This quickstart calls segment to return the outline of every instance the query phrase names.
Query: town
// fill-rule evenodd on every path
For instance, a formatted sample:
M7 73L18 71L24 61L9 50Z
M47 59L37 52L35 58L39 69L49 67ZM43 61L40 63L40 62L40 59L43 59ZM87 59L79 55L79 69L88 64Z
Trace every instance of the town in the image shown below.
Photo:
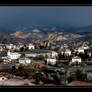
M43 41L35 41L27 44L19 43L11 44L13 43L3 44L1 42L0 47L0 86L7 86L12 85L19 86L17 85L28 86L53 86L57 85L62 86L87 86L92 85L92 49L91 45L88 44L88 42L81 42L81 44L72 42L72 46L71 47L71 43L69 47L69 43L62 43L57 44L57 42Z

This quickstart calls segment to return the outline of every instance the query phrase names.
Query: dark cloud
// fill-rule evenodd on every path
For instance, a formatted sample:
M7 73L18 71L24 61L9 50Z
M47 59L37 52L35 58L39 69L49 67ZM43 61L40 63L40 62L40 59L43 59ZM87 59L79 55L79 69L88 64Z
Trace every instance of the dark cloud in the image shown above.
M92 23L92 8L91 6L87 7L89 6L80 6L82 7L78 6L0 6L0 26L2 26L6 27L12 25L10 26L15 25L26 25L41 24L54 24L67 25L80 26L91 25Z

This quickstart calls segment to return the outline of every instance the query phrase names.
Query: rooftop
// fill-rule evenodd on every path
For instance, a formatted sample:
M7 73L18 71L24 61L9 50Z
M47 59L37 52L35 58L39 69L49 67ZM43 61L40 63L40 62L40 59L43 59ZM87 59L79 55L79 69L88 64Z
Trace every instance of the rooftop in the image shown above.
M27 81L25 81L18 79L10 79L0 82L0 85L3 86L33 86L36 85Z
M70 83L69 82L68 86L92 86L92 83L84 82L78 81L74 81Z
M80 57L76 56L71 59L80 59Z

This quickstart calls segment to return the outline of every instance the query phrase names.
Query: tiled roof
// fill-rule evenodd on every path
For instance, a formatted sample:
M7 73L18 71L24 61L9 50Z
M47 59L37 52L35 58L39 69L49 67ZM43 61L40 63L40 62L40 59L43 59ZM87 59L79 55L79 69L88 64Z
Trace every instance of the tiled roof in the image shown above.
M92 83L84 82L78 81L74 81L70 83L69 82L68 86L92 86Z
M34 86L35 84L21 80L17 79L8 79L8 80L1 82L0 83L1 86L28 86L26 85L30 86Z

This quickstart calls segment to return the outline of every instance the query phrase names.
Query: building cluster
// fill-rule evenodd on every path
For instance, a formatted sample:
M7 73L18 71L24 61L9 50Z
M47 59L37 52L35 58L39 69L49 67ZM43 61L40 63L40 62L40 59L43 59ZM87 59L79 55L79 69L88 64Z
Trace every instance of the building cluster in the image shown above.
M36 42L27 44L18 43L20 44L0 44L0 63L8 65L6 64L15 64L15 66L17 67L16 65L29 66L31 65L33 67L35 62L36 66L37 65L34 69L38 68L42 70L47 69L45 72L40 72L42 76L41 79L45 80L43 78L43 77L47 77L47 74L49 77L49 79L54 80L55 76L53 75L57 75L57 78L61 79L61 75L63 76L62 79L66 78L64 76L65 72L67 76L67 78L73 76L75 76L75 80L76 79L78 78L73 73L76 73L77 72L73 70L71 71L72 70L67 71L66 68L66 64L67 65L72 67L72 65L81 65L83 63L88 64L86 63L91 63L92 57L92 51L90 47L86 44L85 43L80 46L78 46L75 48L69 48L69 46L67 44L57 45L53 43L49 42L38 42L40 41ZM49 67L59 67L57 66L61 66L60 68L64 67L66 69L57 70L55 68L54 71L50 70L48 70L54 73L49 74L49 75L46 73L48 69L46 68ZM85 77L89 80L92 80L92 76L91 72L87 71L87 76ZM2 76L0 78L0 82L1 81L5 80L3 81L9 80L6 77ZM57 81L59 82L58 79ZM60 71L62 70L62 72ZM70 72L74 72L72 73ZM38 78L37 76L36 78ZM64 82L66 82L65 80ZM38 74L37 75L38 77ZM39 79L38 80L39 82Z
M39 49L36 48L37 47L37 43L35 44L33 44L31 43L26 45L22 44L17 44L19 45L11 44L0 44L0 51L1 53L6 52L6 54L2 55L1 58L4 62L9 62L13 60L18 60L20 64L21 63L22 64L31 63L31 60L28 58L32 57L36 58L38 56L44 56L45 60L47 63L48 64L54 65L58 62L59 58L61 60L63 60L62 56L65 57L67 57L67 60L69 60L70 64L77 62L77 63L81 63L83 60L83 56L82 58L83 54L85 57L85 53L90 59L92 55L92 52L90 52L90 47L88 45L84 44L80 47L78 47L74 49L72 49L72 50L68 48L68 46L64 44L64 45L58 48L57 51L53 50L52 50L49 48L48 48L48 44L46 48L47 48L49 49L45 49L50 51L51 52L40 53L41 52L39 51L39 53L32 53L31 52L36 49L37 50L39 50ZM25 51L30 51L30 53L21 53L23 52L27 52ZM41 46L44 44L40 43L40 47ZM41 50L43 50L43 48L40 49ZM61 58L58 57L61 56ZM50 44L49 46L51 47ZM26 50L23 50L24 49Z

